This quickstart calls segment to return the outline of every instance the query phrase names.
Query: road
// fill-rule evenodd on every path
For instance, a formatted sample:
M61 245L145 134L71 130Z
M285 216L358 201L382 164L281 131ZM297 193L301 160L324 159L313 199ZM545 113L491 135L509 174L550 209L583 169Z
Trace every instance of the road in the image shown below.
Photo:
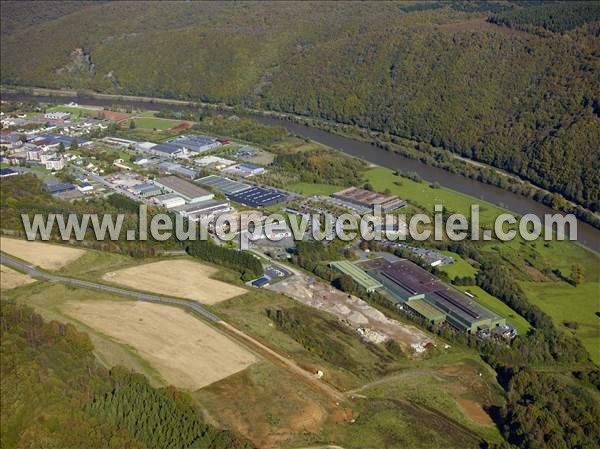
M115 185L111 183L104 178L91 172L84 169L73 164L69 164L70 167L94 181L103 185L111 190L115 191L137 202L143 200L138 197L130 192Z
M319 379L312 373L303 369L292 360L280 354L249 335L230 325L198 303L170 297L139 292L69 277L50 274L39 270L36 266L24 262L5 254L0 253L0 264L10 267L25 273L33 278L50 282L70 285L102 291L132 298L137 300L179 306L185 308L198 316L218 325L224 333L240 342L269 360L276 363L293 374L302 378L318 388L339 403L347 399L344 394Z

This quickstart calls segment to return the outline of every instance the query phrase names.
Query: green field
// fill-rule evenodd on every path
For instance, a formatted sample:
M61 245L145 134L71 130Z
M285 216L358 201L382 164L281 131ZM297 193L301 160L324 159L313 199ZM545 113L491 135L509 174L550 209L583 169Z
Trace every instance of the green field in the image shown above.
M475 268L460 256L458 254L448 251L438 251L441 253L454 258L455 263L450 265L443 265L438 267L439 270L447 274L451 280L457 277L466 277L464 276L473 277L476 275L477 271Z
M170 129L179 125L182 121L177 120L157 118L153 117L143 117L137 116L131 119L135 121L136 126L140 128L147 128L152 129L165 130ZM125 122L128 124L129 120Z
M526 293L529 300L551 316L559 327L566 332L572 333L580 339L590 354L595 363L600 364L600 316L596 315L600 310L600 282L588 282L575 287L563 282L521 282L520 284ZM571 329L565 326L564 322L572 322L577 324L577 329Z
M97 112L97 109L92 109L79 107L75 107L63 105L55 106L47 109L47 112L67 112L72 114L72 116L77 117L84 115L88 115Z
M287 189L291 191L299 193L305 195L330 195L343 189L343 187L330 185L329 184L309 183L302 182L300 183L296 183L288 186Z

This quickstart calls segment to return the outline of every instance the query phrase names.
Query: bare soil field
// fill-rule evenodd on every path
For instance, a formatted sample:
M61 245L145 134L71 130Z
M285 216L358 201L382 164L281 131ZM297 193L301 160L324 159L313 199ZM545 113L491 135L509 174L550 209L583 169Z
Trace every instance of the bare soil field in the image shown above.
M21 273L6 266L0 264L0 290L7 290L15 288L19 286L29 284L35 282L35 280L26 275Z
M379 311L357 297L350 296L330 286L303 275L296 275L267 287L270 289L286 295L306 305L331 313L348 324L360 334L364 339L374 343L381 343L390 339L394 339L403 347L418 354L423 352L428 344L433 342L430 337L414 326L404 324L389 318Z
M245 289L211 278L218 270L212 267L194 261L182 259L178 260L168 260L150 263L108 273L103 276L103 280L140 290L198 301L203 304L214 304L245 293Z
M187 390L194 391L218 381L243 370L258 360L254 355L216 330L177 308L152 303L115 301L70 301L60 306L62 312L107 335L131 347L157 370L167 383Z
M57 270L69 264L85 254L85 250L68 247L64 245L54 244L0 237L0 249L5 252L18 258L47 270Z

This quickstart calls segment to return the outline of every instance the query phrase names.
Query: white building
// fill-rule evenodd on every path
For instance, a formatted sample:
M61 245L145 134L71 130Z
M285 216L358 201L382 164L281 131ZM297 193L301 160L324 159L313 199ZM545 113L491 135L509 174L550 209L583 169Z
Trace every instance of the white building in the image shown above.
M64 160L61 158L57 158L53 159L48 159L44 162L45 164L45 168L48 170L62 170L64 167Z
M49 119L58 120L69 120L71 116L71 114L67 112L60 112L56 111L58 112L49 112L45 114L45 118Z
M169 194L165 194L156 196L152 199L156 204L167 209L170 209L176 207L182 206L186 204L186 202L183 198L176 194L171 193Z

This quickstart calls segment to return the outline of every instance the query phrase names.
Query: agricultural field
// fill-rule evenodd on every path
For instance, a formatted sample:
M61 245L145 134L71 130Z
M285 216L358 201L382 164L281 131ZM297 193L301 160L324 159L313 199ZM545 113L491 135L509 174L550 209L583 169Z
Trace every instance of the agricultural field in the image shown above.
M85 250L69 247L62 245L23 240L4 237L0 237L0 249L8 254L44 269L53 271L58 270L81 257L85 254Z
M138 290L193 300L205 304L214 304L244 294L246 289L217 280L212 277L218 270L208 265L185 259L177 260L167 260L139 265L124 269L107 273L103 276L103 280L112 283L122 285Z
M0 290L9 290L20 286L29 284L35 282L35 280L24 274L4 265L0 265Z
M244 369L258 360L255 356L213 328L180 309L152 303L117 301L90 301L83 303L70 300L61 306L61 310L66 314L127 346L131 347L165 379L166 383L192 391L196 390Z

